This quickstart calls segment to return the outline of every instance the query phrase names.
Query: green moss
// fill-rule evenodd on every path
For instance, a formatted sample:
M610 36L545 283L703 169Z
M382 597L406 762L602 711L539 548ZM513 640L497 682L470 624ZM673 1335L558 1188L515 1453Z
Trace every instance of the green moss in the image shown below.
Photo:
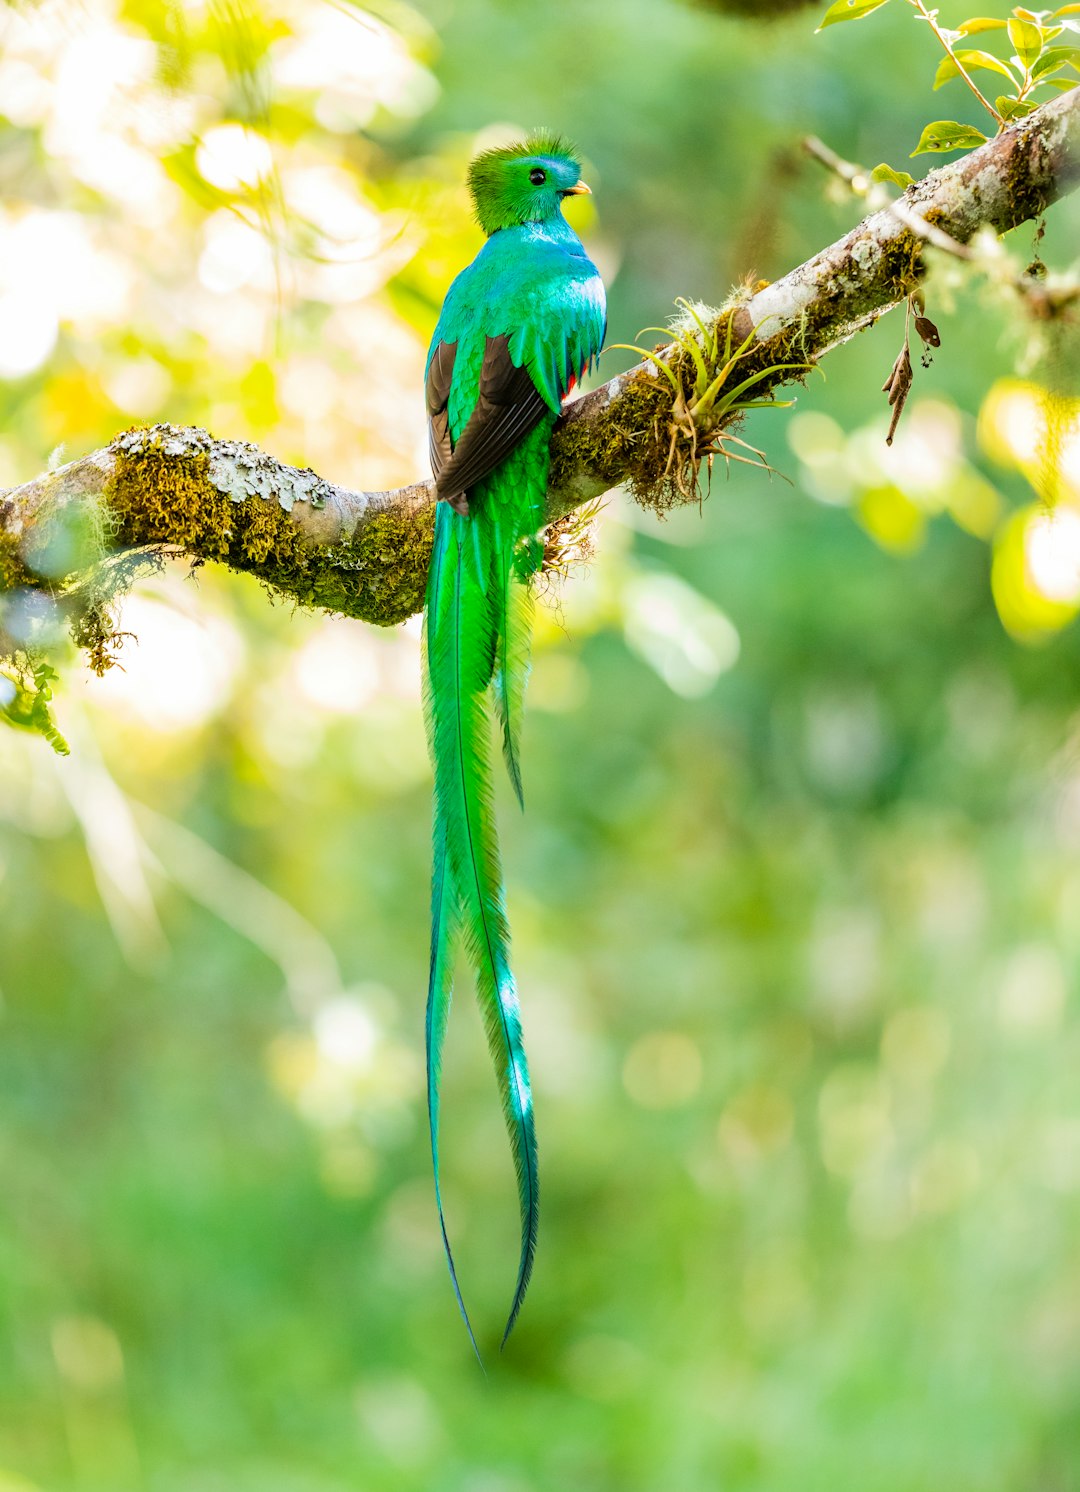
M312 546L283 504L273 496L247 495L238 500L219 489L211 478L210 454L194 441L155 431L142 433L142 439L117 441L115 475L105 494L112 540L119 547L153 546L216 561L259 577L269 586L304 605L336 611L380 625L395 625L421 608L433 532L433 513L383 512L361 524L357 538L330 548Z
M828 344L830 336L835 334L834 314L829 306L816 302L803 309L798 320L784 327L762 347L768 347L767 355L758 354L754 359L757 367L763 369L771 365L781 367L786 364L806 364L808 369L817 365L817 354L810 349L819 349ZM765 380L758 387L771 390L783 382L805 382L805 374L797 378L790 372L784 372L773 381Z
M369 622L387 626L398 624L422 608L434 532L434 505L422 510L385 511L363 522L357 538L330 550L333 571L321 577L314 598L315 604L345 610ZM338 592L353 591L350 607L343 607L334 599Z
M922 258L926 242L909 228L905 227L883 247L881 264L879 273L886 283L895 290L898 299L904 298L915 286L924 272Z
M207 456L202 451L165 455L160 441L148 440L116 452L115 474L105 492L111 540L120 546L158 545L172 547L206 558L227 561L235 537L233 503L209 483Z
M21 541L7 533L9 519L8 504L0 504L0 593L11 592L20 587L34 584L36 578L26 565L22 553Z
M707 363L705 376L686 344L692 334L685 316L675 324L676 342L665 360L675 382L646 367L627 380L616 399L589 420L570 420L556 427L549 484L556 490L573 490L575 476L583 471L611 486L626 483L637 503L661 515L673 508L700 501L699 473L701 464L725 453L723 440L742 420L741 399L762 400L778 384L797 378L792 368L779 365L810 363L802 348L815 342L806 318L778 338L746 346L720 386L702 398L703 391L723 370L729 358L748 341L752 328L745 308L747 292L741 292L713 315L709 350L703 338L695 344ZM727 409L724 396L748 380L758 380Z
M611 487L627 482L636 498L646 506L668 509L673 503L657 488L665 467L669 446L673 399L670 387L659 377L642 370L627 382L616 400L594 418L569 422L558 427L552 444L549 485L556 489L570 487L577 472L588 471Z
M1033 166L1031 151L1018 144L1008 152L1005 162L1006 197L1010 208L1011 226L1039 218L1054 199L1054 193L1047 173ZM1042 152L1039 152L1039 165L1042 166Z

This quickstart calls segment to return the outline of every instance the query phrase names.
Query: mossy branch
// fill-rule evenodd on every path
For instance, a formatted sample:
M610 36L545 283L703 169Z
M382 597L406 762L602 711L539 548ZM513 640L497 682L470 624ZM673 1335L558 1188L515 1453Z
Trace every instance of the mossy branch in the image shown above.
M383 624L397 623L421 608L433 522L433 490L430 481L387 492L351 492L279 462L245 443L216 440L203 431L163 425L120 435L107 447L0 496L0 592L22 590L67 605L84 642L100 647L94 624L104 590L88 580L107 554L176 553L254 574L301 603ZM731 387L750 379L755 399L763 398L907 296L922 274L927 224L963 245L985 226L1000 233L1035 217L1080 182L1080 88L1045 105L967 157L933 172L903 195L902 216L889 207L869 217L842 239L770 286L736 297L715 313L701 346L747 346L729 378ZM548 518L555 520L624 482L645 505L665 507L678 497L670 479L676 394L653 360L626 371L567 407L553 435ZM691 390L701 371L682 338L660 353L678 384Z

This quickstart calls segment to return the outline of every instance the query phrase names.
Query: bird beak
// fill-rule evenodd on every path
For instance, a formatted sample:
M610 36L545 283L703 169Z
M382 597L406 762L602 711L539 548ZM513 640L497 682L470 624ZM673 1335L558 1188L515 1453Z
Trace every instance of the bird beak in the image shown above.
M585 182L580 180L572 187L564 190L563 195L581 195L585 194L592 195L591 189Z

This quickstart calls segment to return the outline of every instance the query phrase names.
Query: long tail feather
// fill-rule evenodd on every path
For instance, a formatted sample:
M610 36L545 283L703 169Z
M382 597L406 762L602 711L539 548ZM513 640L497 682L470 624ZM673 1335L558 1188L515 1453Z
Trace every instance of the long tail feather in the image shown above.
M516 455L517 470L507 472L515 497L512 513L498 516L493 561L493 587L500 600L499 638L493 684L496 712L502 731L503 754L509 776L520 805L524 809L520 743L525 691L529 674L534 604L531 580L543 561L543 546L536 536L543 522L543 507L548 465L548 427L544 425L531 435Z
M521 1221L521 1251L517 1282L503 1341L512 1327L527 1288L535 1253L538 1216L538 1175L535 1130L517 996L509 961L509 936L492 800L490 721L486 700L502 620L501 595L490 585L491 553L486 568L487 588L478 584L474 562L476 546L491 545L491 531L474 503L470 517L459 516L442 504L437 519L436 546L441 556L437 575L433 569L429 592L428 667L437 804L445 827L446 860L457 894L466 949L475 973L478 996L499 1085L517 1175Z
M508 774L520 806L525 808L520 760L520 746L525 690L530 668L531 633L534 606L532 592L527 580L518 579L511 564L500 567L505 571L496 577L495 583L503 592L503 625L501 629L493 688L496 711L502 731L503 754Z
M453 957L457 934L458 908L448 861L445 830L440 815L436 810L433 852L431 951L425 1028L428 1120L436 1202L443 1245L454 1294L473 1350L482 1369L484 1365L461 1290L446 1224L441 1191L439 1152L439 1094L442 1054L453 989Z
M425 1028L428 1120L436 1202L442 1239L453 1290L469 1339L482 1370L484 1366L461 1290L446 1225L441 1190L439 1154L439 1097L442 1051L452 998L454 953L459 929L458 903L449 864L445 824L436 799L434 813L431 942ZM429 659L438 607L430 607L423 645L424 701L429 743L434 755L435 741L434 714ZM429 577L429 596L438 598L446 555L446 534L434 546Z

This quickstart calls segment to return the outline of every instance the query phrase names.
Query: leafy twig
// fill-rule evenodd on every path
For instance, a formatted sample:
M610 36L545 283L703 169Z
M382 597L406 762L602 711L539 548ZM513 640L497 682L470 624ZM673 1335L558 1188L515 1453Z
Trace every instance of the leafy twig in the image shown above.
M889 195L886 183L903 186L907 176L882 163L871 171L845 160L817 137L807 137L802 141L804 150L844 181L854 195L864 198L870 207L887 209L902 223L929 244L956 259L984 270L1019 296L1034 318L1045 321L1071 318L1073 307L1080 298L1080 282L1075 275L1058 275L1050 285L1037 278L1030 270L1014 268L1006 256L990 266L986 254L959 241L936 224L926 221L903 197L894 198Z
M840 177L854 194L865 199L871 208L886 208L902 223L927 242L959 259L970 262L975 258L973 251L912 210L904 200L891 197L887 188L888 181L903 185L904 175L883 164L871 171L845 160L816 136L804 137L802 144L805 152Z
M937 22L937 12L928 10L922 0L907 0L921 18L925 20L953 62L959 76L963 78L972 92L996 121L1000 129L1005 123L1003 116L985 97L959 59L950 41Z

